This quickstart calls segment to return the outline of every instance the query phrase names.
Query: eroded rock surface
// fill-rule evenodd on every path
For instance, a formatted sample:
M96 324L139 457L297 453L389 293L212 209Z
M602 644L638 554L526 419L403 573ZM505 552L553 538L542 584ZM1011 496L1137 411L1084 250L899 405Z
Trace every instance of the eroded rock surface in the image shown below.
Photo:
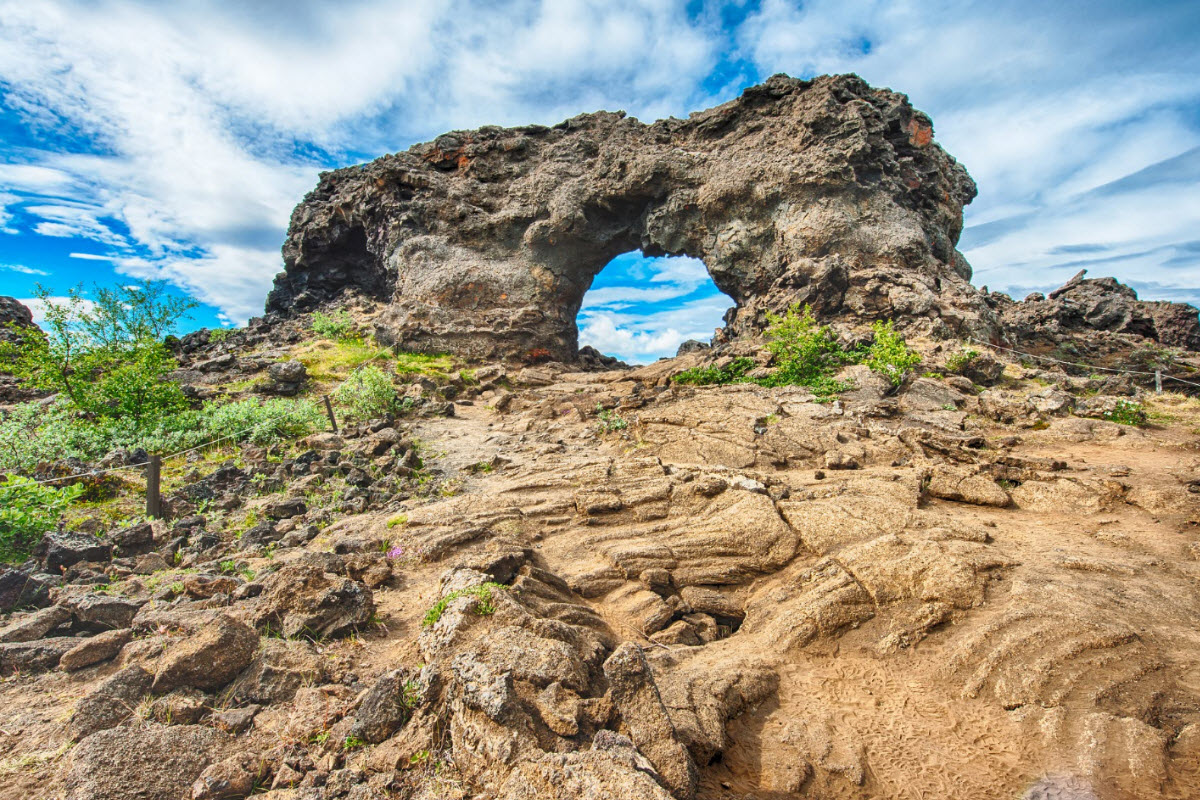
M393 304L377 325L386 338L413 348L487 356L543 351L564 360L576 357L576 312L595 275L616 255L632 250L692 256L704 260L717 286L738 303L727 324L731 335L760 328L764 312L807 301L823 314L844 313L865 318L898 317L924 330L992 332L995 316L968 282L971 270L955 248L962 226L962 208L977 192L967 172L933 142L932 123L900 94L871 88L855 76L823 77L808 82L777 75L731 102L690 116L646 125L621 113L584 114L555 126L458 131L368 164L327 173L294 213L284 253L286 267L268 301L269 312L309 309L351 287Z

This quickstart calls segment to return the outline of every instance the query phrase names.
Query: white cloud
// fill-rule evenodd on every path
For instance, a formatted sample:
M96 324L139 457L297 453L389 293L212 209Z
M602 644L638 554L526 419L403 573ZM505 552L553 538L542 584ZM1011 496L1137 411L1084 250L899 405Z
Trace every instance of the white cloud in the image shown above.
M72 299L65 296L49 296L44 303L40 298L20 298L16 299L31 310L34 323L40 326L45 322L47 305L67 305ZM95 308L94 302L82 298L79 302L81 310L89 311Z
M46 271L17 264L0 264L0 271L7 271L21 274L30 275L46 276L50 274Z

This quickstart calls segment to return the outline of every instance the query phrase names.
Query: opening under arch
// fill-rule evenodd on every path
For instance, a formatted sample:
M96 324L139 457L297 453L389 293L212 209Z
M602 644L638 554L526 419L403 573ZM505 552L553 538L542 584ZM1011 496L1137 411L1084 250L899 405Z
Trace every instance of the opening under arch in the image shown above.
M587 346L631 364L648 363L660 358L674 356L680 344L690 339L708 342L723 323L723 316L735 302L717 288L702 261L686 256L647 257L637 250L614 257L597 275L583 300L577 319L580 346Z

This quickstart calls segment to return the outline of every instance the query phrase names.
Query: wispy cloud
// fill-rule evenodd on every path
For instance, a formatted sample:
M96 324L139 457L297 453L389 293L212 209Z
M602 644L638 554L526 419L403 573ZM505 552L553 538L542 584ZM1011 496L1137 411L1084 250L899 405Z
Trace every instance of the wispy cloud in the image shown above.
M13 272L26 275L35 276L46 276L50 274L46 271L17 264L0 264L0 271L4 271Z

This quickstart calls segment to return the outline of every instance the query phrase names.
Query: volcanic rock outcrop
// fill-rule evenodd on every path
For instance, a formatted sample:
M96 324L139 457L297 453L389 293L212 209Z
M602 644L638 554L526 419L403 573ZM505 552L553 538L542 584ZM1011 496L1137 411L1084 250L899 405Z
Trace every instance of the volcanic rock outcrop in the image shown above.
M556 359L574 359L577 346L576 313L595 275L614 257L628 251L691 256L703 260L717 286L738 303L726 319L728 336L761 329L767 312L805 301L821 315L899 319L921 332L989 335L996 330L996 315L969 281L970 267L955 249L962 226L962 209L977 193L968 172L934 142L931 120L899 93L872 88L856 76L824 76L808 82L778 75L717 108L648 125L619 113L584 114L556 125L457 131L367 164L326 173L294 213L283 252L286 266L267 302L269 313L310 309L350 287L391 304L378 323L380 338L409 347L488 358L543 350Z

